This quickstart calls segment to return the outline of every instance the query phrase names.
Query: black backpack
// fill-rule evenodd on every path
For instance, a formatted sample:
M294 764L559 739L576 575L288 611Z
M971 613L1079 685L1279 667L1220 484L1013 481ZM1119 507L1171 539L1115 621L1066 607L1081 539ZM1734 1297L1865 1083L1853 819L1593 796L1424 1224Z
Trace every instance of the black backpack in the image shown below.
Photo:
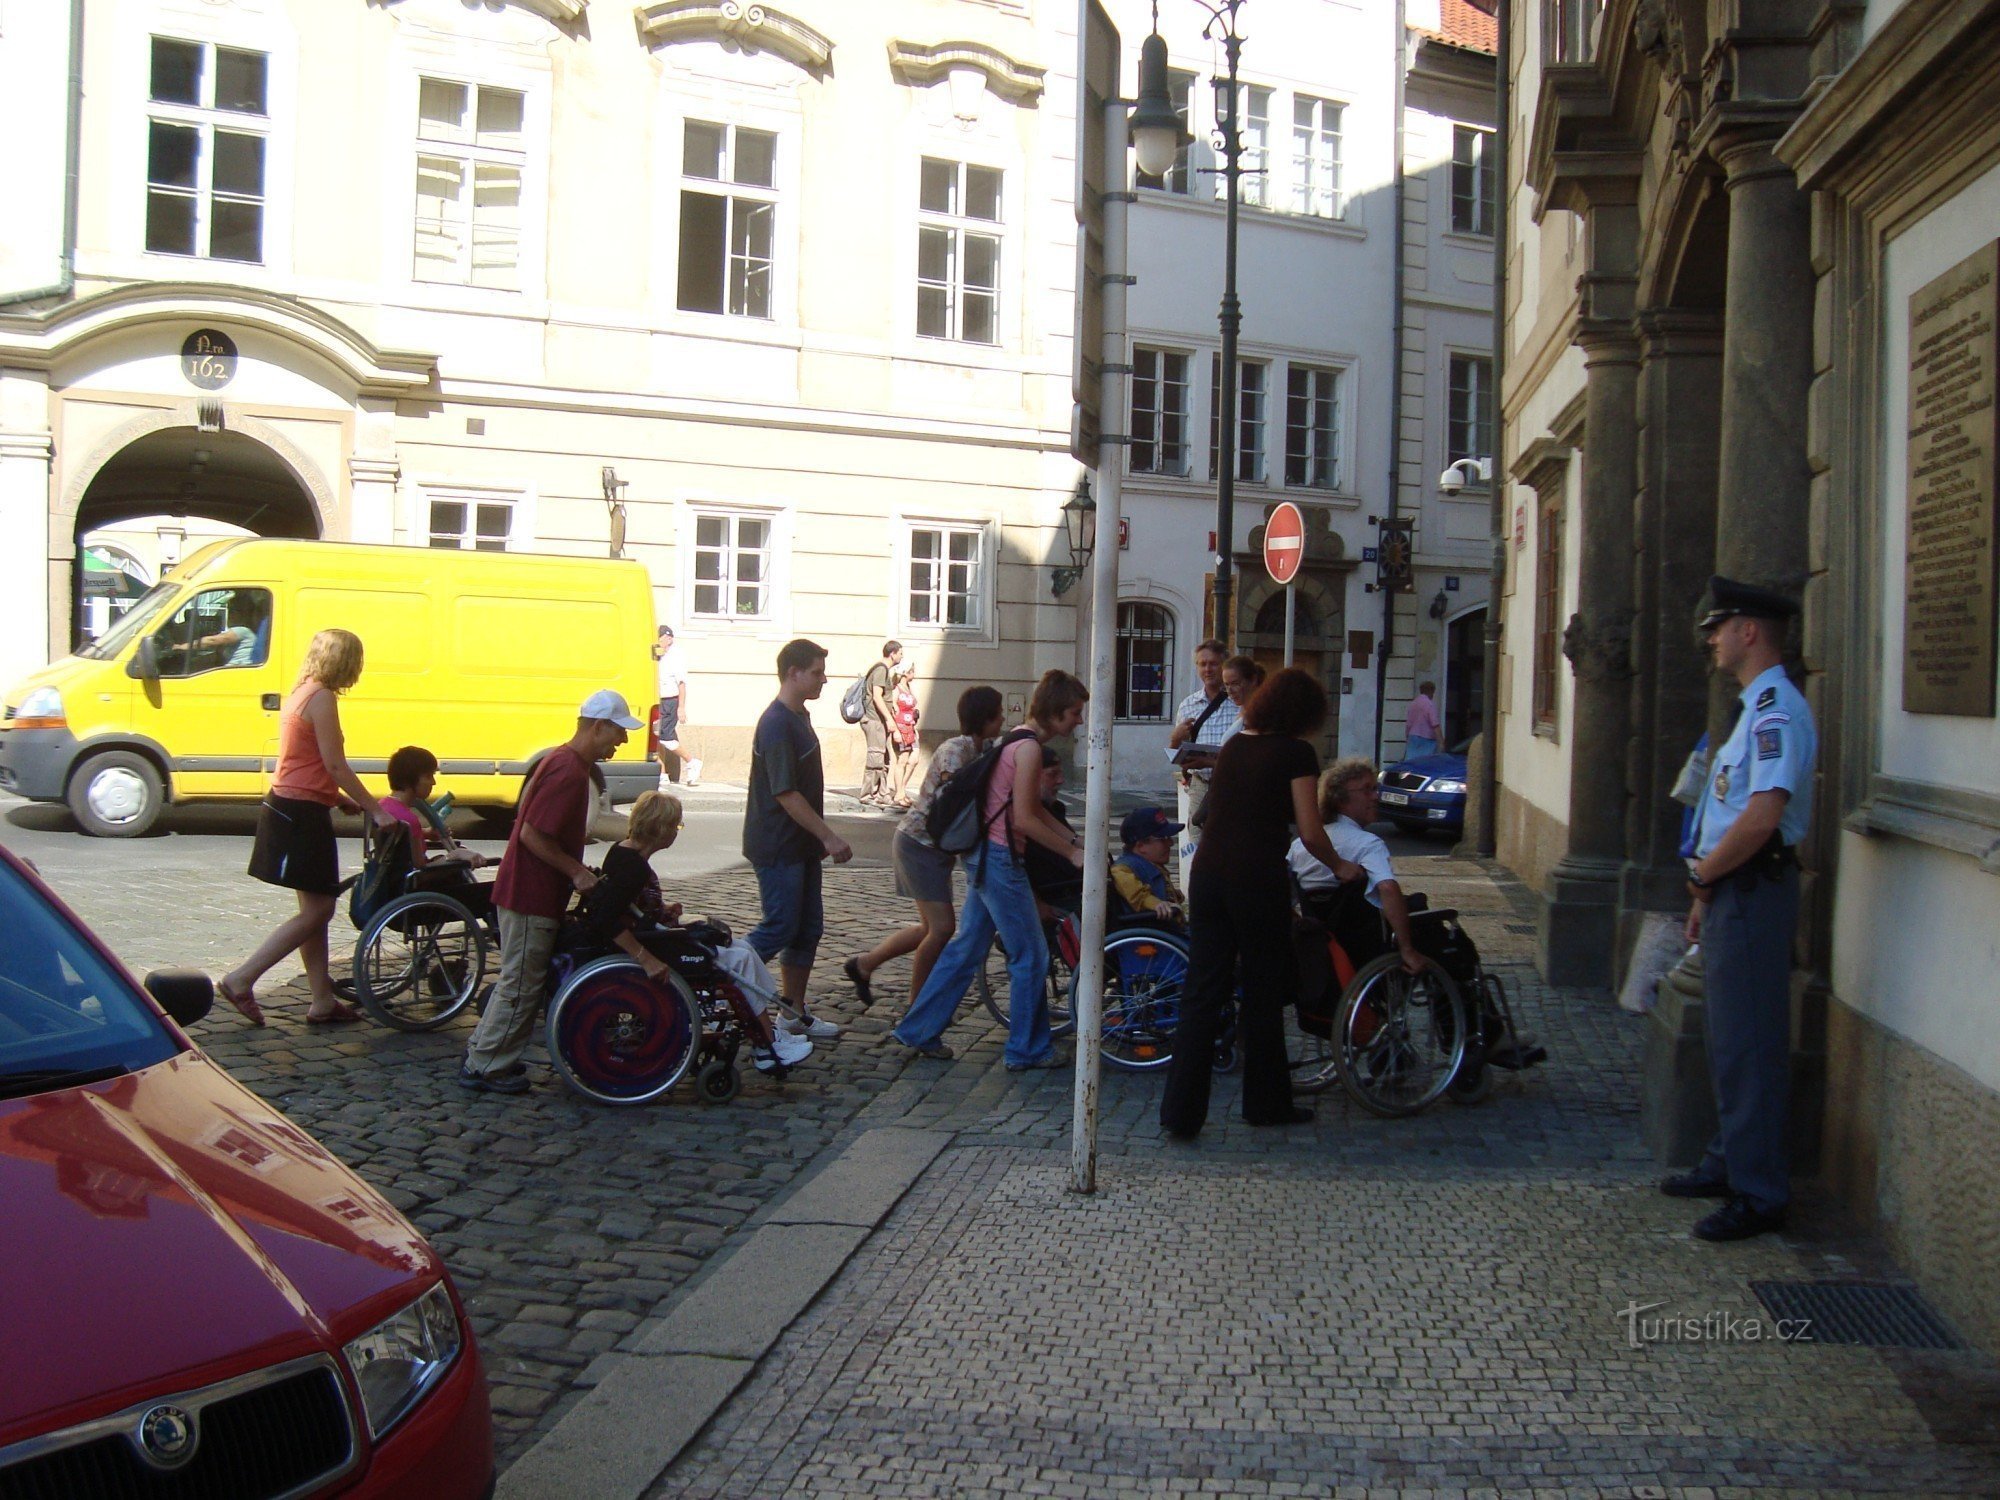
M925 816L925 829L935 847L945 854L964 855L980 849L991 823L983 815L984 800L1003 750L1023 739L1035 737L1033 729L1018 729L1008 734L951 775L937 789Z

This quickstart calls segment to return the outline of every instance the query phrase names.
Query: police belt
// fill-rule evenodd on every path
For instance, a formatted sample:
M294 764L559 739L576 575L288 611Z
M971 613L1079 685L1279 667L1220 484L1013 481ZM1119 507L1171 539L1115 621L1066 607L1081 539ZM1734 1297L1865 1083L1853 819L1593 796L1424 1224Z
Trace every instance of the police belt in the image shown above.
M1774 831L1751 858L1724 878L1735 882L1740 892L1749 893L1760 880L1779 881L1788 869L1796 869L1799 864L1795 846L1784 843L1779 833Z

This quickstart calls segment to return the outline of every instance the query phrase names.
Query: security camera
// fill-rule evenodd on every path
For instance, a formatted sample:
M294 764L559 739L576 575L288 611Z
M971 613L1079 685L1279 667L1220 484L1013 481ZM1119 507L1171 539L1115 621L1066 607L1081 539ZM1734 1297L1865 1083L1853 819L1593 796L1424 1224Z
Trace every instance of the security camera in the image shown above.
M1437 483L1444 494L1455 495L1465 487L1465 479L1462 471L1458 465L1454 465L1442 472Z

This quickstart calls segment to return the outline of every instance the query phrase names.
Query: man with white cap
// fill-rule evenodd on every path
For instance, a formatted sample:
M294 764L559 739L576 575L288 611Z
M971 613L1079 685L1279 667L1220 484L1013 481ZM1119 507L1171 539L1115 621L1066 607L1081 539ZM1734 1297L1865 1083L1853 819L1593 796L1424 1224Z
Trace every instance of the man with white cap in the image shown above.
M587 894L598 882L582 860L596 795L590 768L612 756L642 724L620 693L608 689L596 691L580 706L573 738L545 754L530 773L492 892L500 938L500 974L468 1047L458 1079L463 1087L505 1094L520 1094L529 1088L521 1058L544 999L549 962L570 893Z

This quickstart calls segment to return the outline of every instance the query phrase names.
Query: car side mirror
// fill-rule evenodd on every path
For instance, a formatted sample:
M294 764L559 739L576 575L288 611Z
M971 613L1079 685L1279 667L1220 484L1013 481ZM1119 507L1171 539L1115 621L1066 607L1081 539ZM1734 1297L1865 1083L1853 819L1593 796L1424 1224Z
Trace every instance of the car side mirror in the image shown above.
M150 634L140 637L133 655L128 661L126 671L129 677L150 681L158 678L159 674L157 656L154 638Z
M176 1022L186 1027L200 1021L211 1011L214 999L214 984L209 975L198 970L181 968L151 971L144 980L145 988Z

